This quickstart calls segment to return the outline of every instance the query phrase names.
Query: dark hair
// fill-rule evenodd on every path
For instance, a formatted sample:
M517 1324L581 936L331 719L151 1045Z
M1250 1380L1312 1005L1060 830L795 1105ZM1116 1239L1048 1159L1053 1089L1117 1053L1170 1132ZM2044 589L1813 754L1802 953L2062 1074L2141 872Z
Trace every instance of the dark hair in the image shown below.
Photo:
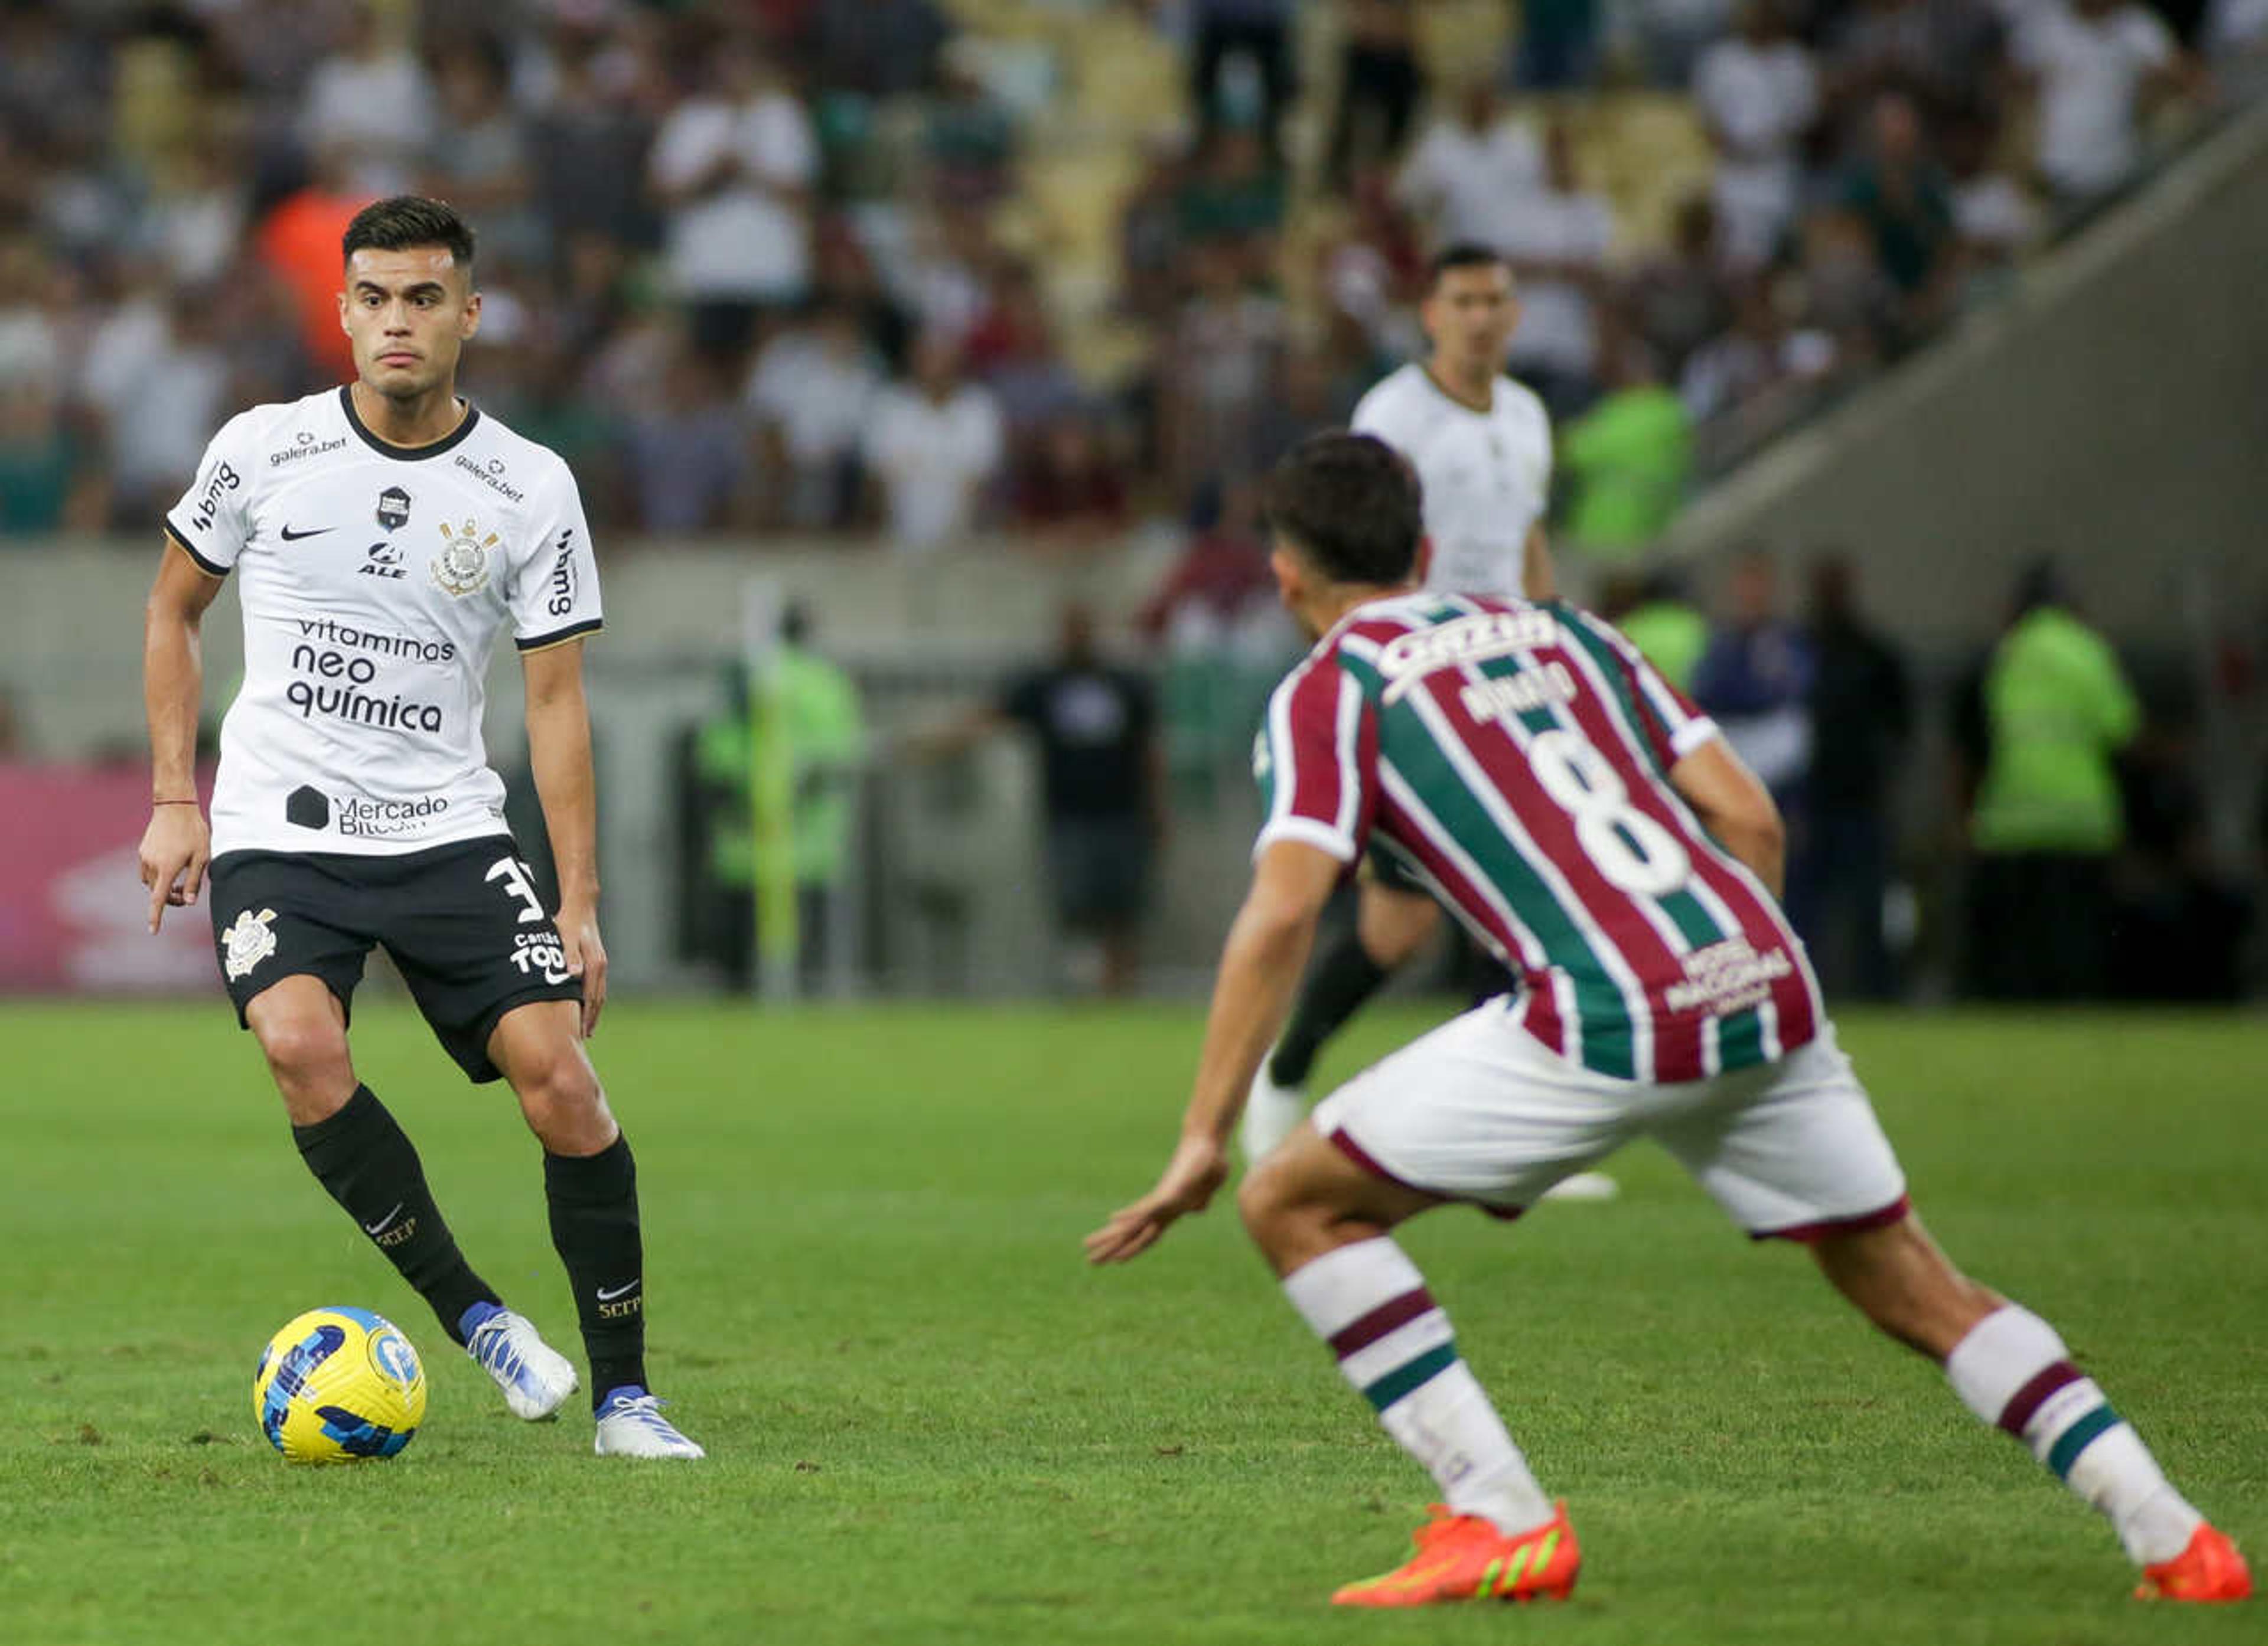
M1501 252L1478 242L1464 241L1451 244L1435 254L1427 266L1427 290L1437 288L1445 274L1456 269L1492 267L1509 268L1509 262Z
M1407 580L1414 569L1423 533L1422 489L1414 468L1388 445L1372 436L1328 430L1305 438L1278 463L1268 480L1264 506L1269 522L1314 568L1334 583L1391 587Z
M377 201L357 212L342 237L342 259L350 259L361 249L394 251L430 246L446 246L458 266L469 275L475 254L475 231L448 202L428 197L403 195Z

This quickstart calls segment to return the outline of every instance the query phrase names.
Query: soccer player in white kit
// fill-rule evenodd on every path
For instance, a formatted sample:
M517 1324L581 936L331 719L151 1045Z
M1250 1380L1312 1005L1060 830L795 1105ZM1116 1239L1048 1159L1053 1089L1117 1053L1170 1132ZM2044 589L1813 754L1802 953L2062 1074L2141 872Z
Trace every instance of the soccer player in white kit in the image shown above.
M347 1036L353 993L370 949L384 946L443 1047L473 1082L508 1079L542 1149L551 1233L572 1285L592 1376L598 1453L696 1459L703 1451L662 1416L645 1381L642 1245L634 1161L583 1047L605 1003L606 959L598 928L594 797L580 650L602 621L593 551L573 477L557 455L515 434L454 393L458 358L481 319L471 229L444 202L403 195L364 208L344 234L342 327L352 342L357 381L295 402L254 407L225 424L174 512L145 621L145 688L153 761L153 813L139 852L153 932L168 908L193 905L209 870L217 958L241 1024L257 1035L308 1168L500 1387L516 1416L550 1418L578 1386L574 1370L469 1267L434 1202L414 1145L353 1069ZM503 818L504 783L488 766L482 735L484 674L494 639L508 623L524 663L529 753L561 886L560 908L548 913ZM192 754L201 690L200 621L232 570L238 576L246 635L244 685L225 719L210 827L196 799Z
M1484 246L1457 244L1435 256L1420 316L1432 348L1425 360L1406 364L1376 384L1353 410L1352 430L1376 436L1410 461L1422 485L1426 544L1422 584L1427 590L1547 599L1557 592L1543 525L1554 457L1549 417L1538 396L1505 374L1502 364L1521 314L1513 277L1506 260ZM1320 1048L1397 969L1433 937L1440 921L1440 905L1389 857L1377 854L1364 865L1355 925L1322 952L1307 978L1282 1039L1254 1079L1241 1135L1248 1160L1258 1161L1286 1136L1307 1113L1305 1086ZM1612 1183L1597 1174L1586 1174L1561 1193L1611 1193Z

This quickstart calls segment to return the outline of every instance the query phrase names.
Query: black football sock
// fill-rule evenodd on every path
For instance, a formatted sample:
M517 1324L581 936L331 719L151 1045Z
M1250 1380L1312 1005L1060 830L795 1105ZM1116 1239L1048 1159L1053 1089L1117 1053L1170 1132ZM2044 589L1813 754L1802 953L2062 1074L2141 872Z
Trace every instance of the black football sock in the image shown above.
M1345 931L1313 966L1305 980L1292 1016L1268 1066L1269 1078L1281 1087L1302 1086L1322 1047L1385 981L1389 974L1369 956L1354 930Z
M312 1172L436 1313L450 1338L462 1346L461 1316L475 1304L500 1302L494 1291L469 1268L431 1196L416 1149L389 1112L366 1085L359 1085L347 1104L336 1113L314 1125L292 1127L294 1141Z
M594 1406L613 1388L631 1385L646 1387L641 1240L634 1159L625 1137L620 1136L594 1157L571 1157L546 1152L545 1180L553 1242L568 1271L591 1370L591 1392Z

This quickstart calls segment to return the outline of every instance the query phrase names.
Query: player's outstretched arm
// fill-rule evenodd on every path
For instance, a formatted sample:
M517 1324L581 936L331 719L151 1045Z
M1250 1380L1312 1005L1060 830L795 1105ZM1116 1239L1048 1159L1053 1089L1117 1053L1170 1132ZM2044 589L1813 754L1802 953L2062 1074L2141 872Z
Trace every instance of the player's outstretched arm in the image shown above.
M210 833L197 798L195 771L195 738L202 690L201 622L221 586L221 579L206 572L169 540L145 608L144 690L152 768L152 812L139 849L140 878L150 890L149 929L158 932L166 908L194 905L210 855Z
M1776 899L1784 896L1786 832L1779 811L1764 786L1739 759L1724 737L1712 737L1671 767L1668 779L1715 841L1757 876Z
M526 722L531 764L559 882L561 902L556 921L568 971L583 982L582 1032L586 1038L593 1033L606 999L607 960L599 931L596 909L599 890L595 837L595 799L588 716L582 675L583 641L578 638L523 654Z
M1225 944L1197 1070L1179 1144L1154 1188L1115 1214L1084 1242L1090 1263L1123 1262L1148 1249L1179 1216L1203 1210L1228 1176L1226 1147L1261 1061L1280 1030L1305 966L1321 912L1344 870L1339 860L1314 846L1284 839L1266 847Z

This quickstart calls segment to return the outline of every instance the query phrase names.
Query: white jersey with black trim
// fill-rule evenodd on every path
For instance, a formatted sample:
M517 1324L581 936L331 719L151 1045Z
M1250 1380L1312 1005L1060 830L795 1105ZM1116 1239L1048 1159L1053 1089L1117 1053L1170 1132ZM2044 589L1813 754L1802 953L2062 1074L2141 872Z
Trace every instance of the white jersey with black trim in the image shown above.
M502 832L504 784L488 766L482 735L485 670L497 634L508 620L523 652L598 631L602 614L592 544L574 479L561 458L470 407L450 436L423 447L391 447L367 430L343 388L246 411L229 421L210 444L193 484L166 520L167 535L210 576L238 572L245 635L244 682L224 722L211 822L214 853L248 849L376 855L405 852Z
M1412 362L1378 382L1359 401L1351 421L1353 431L1377 436L1410 460L1424 487L1424 521L1432 549L1425 588L1447 592L1520 596L1525 540L1547 506L1553 458L1550 417L1534 393L1506 376L1493 380L1491 408L1481 412L1447 395L1422 364Z

